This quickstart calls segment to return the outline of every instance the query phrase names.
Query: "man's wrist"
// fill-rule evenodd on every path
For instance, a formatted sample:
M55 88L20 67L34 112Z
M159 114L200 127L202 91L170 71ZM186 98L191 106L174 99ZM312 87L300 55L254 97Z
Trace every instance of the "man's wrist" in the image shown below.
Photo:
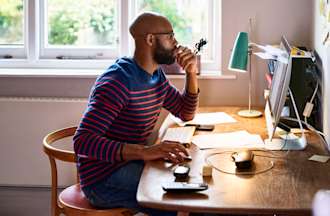
M144 148L146 148L142 145L136 144L129 144L125 143L122 152L122 157L126 160L144 160Z
M186 71L186 74L187 78L189 76L197 76L198 70L196 69L190 71Z
M186 73L186 89L188 92L188 93L192 94L196 94L198 93L198 89L197 74L195 73Z
M142 145L136 145L138 146L137 151L138 156L140 160L145 160L145 149L146 147Z

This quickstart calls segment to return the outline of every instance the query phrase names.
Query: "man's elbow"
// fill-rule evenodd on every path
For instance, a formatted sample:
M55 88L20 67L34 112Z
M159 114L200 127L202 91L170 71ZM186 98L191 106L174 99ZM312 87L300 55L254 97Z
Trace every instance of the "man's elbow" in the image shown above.
M181 120L184 121L189 121L193 120L194 116L194 114L190 115L186 115L182 116Z
M88 133L79 131L76 131L75 135L74 135L72 140L73 142L73 149L76 154L79 154L79 150L81 149L80 147L85 139L88 137Z

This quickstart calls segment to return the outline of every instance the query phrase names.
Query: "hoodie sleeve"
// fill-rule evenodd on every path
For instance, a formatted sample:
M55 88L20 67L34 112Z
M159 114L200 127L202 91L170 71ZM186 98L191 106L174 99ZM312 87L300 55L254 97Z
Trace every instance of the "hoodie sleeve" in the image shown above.
M77 156L100 160L112 163L122 161L121 152L122 151L123 143L109 139L105 136L108 130L113 121L127 104L129 91L122 82L116 79L107 79L109 80L96 82L94 89L91 94L87 108L83 116L79 126L73 139L74 143L74 150Z
M193 119L197 108L198 103L199 91L197 94L193 94L189 93L186 89L181 93L168 81L167 80L167 85L169 85L165 98L164 104L163 105L165 109L166 109L174 115L184 121L188 121Z

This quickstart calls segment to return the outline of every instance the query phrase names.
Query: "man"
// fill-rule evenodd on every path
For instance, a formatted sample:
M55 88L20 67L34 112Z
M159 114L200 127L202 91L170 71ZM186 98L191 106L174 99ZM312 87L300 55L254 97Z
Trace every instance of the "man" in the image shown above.
M96 207L107 208L123 207L135 209L154 215L176 215L172 212L161 212L156 210L143 208L136 202L136 192L145 161L161 159L167 159L175 163L182 162L188 153L182 145L175 143L159 143L146 147L146 138L150 135L157 120L162 107L183 120L191 120L194 116L198 100L198 87L196 74L197 70L196 57L192 51L185 47L179 46L174 36L173 29L169 21L165 17L152 13L144 13L137 17L130 27L130 32L135 41L135 50L133 58L120 58L103 74L98 77L91 92L88 106L74 137L74 149L78 159L77 163L81 187L89 201ZM170 64L176 61L186 71L186 83L182 95L176 88L171 85L159 67L159 64Z

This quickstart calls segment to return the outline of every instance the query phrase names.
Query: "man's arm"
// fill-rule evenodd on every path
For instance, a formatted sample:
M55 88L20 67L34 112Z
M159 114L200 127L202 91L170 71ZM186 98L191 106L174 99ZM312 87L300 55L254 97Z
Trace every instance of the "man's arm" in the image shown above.
M186 71L186 84L185 89L182 94L173 86L170 83L163 105L163 107L169 111L174 115L178 117L184 121L189 121L194 117L198 103L198 94L199 94L197 78L197 69L196 56L192 52L192 51L187 48L183 47L178 48L177 60L178 64Z
M99 80L96 84L89 101L88 106L73 139L74 143L74 150L77 156L105 161L112 163L121 161L120 155L123 149L122 143L118 141L110 139L106 136L107 131L114 120L126 105L128 98L128 91L119 80L110 79L108 80Z
M94 159L106 161L110 163L115 163L120 161L137 160L143 160L168 159L174 163L178 163L183 161L183 156L188 154L184 147L180 144L176 143L164 143L146 147L142 145L134 144L130 144L113 140L105 136L106 132L114 119L116 118L125 105L128 93L124 88L120 88L121 85L118 80L112 80L103 83L99 83L94 90L89 101L88 108L85 113L74 137L74 149L76 154L80 157L94 158ZM117 92L113 90L117 88Z
M186 78L185 91L186 91L183 95L182 99L172 100L177 102L173 107L181 106L183 115L181 116L193 116L197 105L198 88L197 73L197 61L196 56L190 49L183 47L179 47L179 52L177 56L177 61L180 66L186 71ZM183 162L184 160L182 153L183 153L187 156L188 154L185 148L182 144L174 143L164 143L158 144L147 147L135 145L125 145L123 152L124 156L134 160L134 159L151 160L162 158L166 158L175 163ZM168 95L175 95L179 96L179 94L174 88L170 88L174 94L169 93ZM171 111L171 108L168 109Z

